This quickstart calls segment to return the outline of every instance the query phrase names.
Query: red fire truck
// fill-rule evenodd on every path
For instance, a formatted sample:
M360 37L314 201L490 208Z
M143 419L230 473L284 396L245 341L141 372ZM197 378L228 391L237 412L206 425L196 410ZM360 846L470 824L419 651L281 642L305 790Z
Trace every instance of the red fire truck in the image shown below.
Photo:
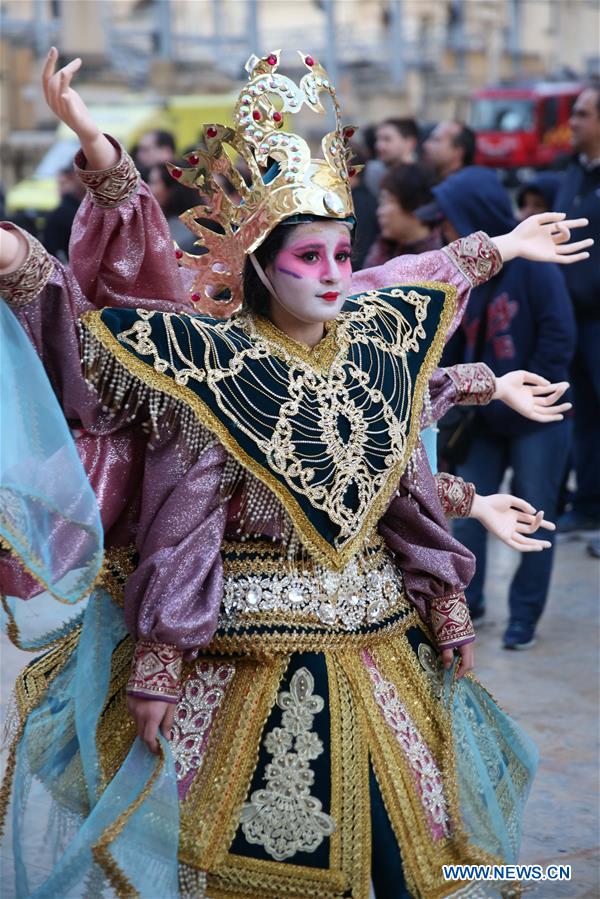
M528 86L494 87L479 90L472 97L470 123L477 136L476 164L498 168L513 169L528 167L539 169L551 165L556 158L570 151L570 130L568 121L573 104L583 85L574 82L558 83L546 82Z

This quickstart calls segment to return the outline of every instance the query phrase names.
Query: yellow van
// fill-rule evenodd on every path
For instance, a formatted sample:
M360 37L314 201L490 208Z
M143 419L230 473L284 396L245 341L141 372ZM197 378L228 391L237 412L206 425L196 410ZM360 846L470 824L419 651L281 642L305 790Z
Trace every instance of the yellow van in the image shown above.
M203 124L215 122L230 125L232 111L238 98L237 94L210 95L175 96L163 104L155 102L141 102L130 97L114 105L90 105L90 112L102 131L110 134L120 141L129 151L144 133L156 129L170 130L174 135L178 152L182 152L198 143ZM6 205L8 213L24 212L39 220L59 204L57 175L61 169L68 167L79 147L78 141L70 129L62 123L57 126L54 142L41 161L31 177L20 182L7 192Z

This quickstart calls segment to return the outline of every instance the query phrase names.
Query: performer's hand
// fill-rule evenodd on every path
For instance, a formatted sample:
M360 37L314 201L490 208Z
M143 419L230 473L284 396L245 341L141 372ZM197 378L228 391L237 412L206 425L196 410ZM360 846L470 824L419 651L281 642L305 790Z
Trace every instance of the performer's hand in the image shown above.
M47 104L57 117L73 130L79 139L90 168L94 170L101 170L109 168L118 160L118 152L101 132L80 95L71 86L71 81L75 73L80 69L82 62L80 58L73 60L57 72L55 71L59 52L52 46L45 63L42 76L43 89Z
M158 753L158 741L157 737L159 726L163 735L167 740L171 740L171 730L175 714L176 704L163 701L127 695L126 699L128 711L134 719L139 737L154 754Z
M483 496L476 494L473 500L471 516L479 521L489 531L510 547L521 552L534 552L549 548L552 544L548 540L532 539L529 535L533 534L541 527L551 531L555 530L555 524L545 520L543 511L536 512L533 506L521 499L507 494L499 494Z
M493 238L504 262L520 256L529 260L562 264L570 264L589 258L589 253L585 250L595 242L590 238L570 243L571 230L590 224L586 218L567 220L565 213L548 212L530 216L519 224L509 234Z
M460 656L460 663L457 672L457 678L461 678L468 672L474 670L475 658L475 652L474 643L468 643L460 646L455 649L450 648L444 649L441 654L442 656L442 662L445 668L449 669L452 665L454 661L454 653L457 652Z
M569 387L568 382L551 383L540 375L521 370L517 370L508 373L496 379L496 390L492 399L499 399L521 415L536 422L545 423L563 420L564 413L573 407L571 403L564 403L560 405L554 405Z

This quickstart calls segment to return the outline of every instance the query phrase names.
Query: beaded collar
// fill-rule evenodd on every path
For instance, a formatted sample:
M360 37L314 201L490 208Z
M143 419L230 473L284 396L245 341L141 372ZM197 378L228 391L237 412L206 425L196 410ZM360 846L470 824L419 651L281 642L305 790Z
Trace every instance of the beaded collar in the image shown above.
M342 568L361 547L387 506L419 437L423 393L439 358L455 304L455 288L434 281L367 292L350 298L321 343L311 350L292 341L263 319L242 313L224 322L193 315L122 309L88 313L83 317L86 375L105 395L123 403L129 390L145 401L155 422L167 412L179 418L183 435L193 447L196 429L213 434L241 465L263 482L281 501L309 554L334 568Z

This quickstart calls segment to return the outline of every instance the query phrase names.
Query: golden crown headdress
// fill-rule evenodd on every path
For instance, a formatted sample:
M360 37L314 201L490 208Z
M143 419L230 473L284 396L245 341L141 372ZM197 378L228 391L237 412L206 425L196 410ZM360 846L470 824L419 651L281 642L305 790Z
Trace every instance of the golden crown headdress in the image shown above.
M182 183L198 190L206 202L187 211L179 217L197 237L196 244L206 248L206 254L196 255L175 250L181 264L196 271L192 291L192 301L201 312L219 317L229 316L241 303L242 272L246 256L257 249L278 223L294 215L303 214L344 219L354 214L349 179L359 169L348 166L351 153L349 141L357 128L342 125L335 90L322 66L309 55L299 52L307 71L298 84L277 72L281 51L275 51L263 57L251 56L246 65L250 78L240 93L234 112L234 127L212 124L204 125L205 150L199 149L185 157L191 167L183 169L169 164L170 173ZM285 115L299 112L304 105L318 113L326 112L319 99L322 91L331 95L337 126L321 139L322 157L312 159L308 144L302 137L285 129ZM242 158L249 170L250 184L238 172L224 149L227 144ZM227 192L237 194L240 199L236 204Z

